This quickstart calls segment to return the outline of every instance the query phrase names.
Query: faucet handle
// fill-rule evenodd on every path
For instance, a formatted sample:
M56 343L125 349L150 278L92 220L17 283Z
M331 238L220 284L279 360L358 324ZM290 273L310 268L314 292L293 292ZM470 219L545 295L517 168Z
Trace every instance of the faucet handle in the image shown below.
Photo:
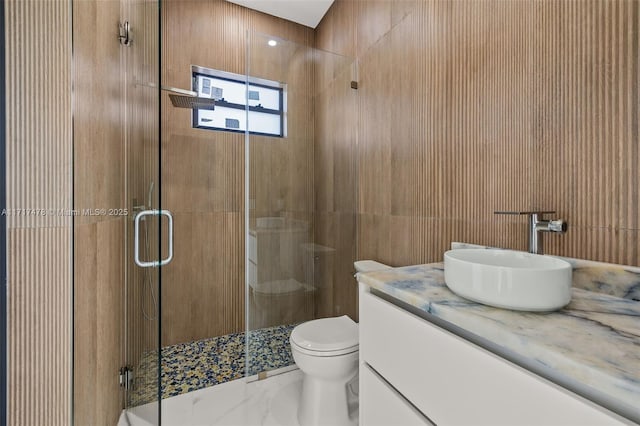
M547 227L548 231L560 233L564 233L566 232L568 228L568 224L563 220L559 219L560 220L552 220L548 221ZM545 230L544 228L541 230Z
M507 215L531 215L538 214L536 215L552 214L557 213L554 211L494 211L494 214Z
M549 220L543 220L543 215L556 213L553 211L495 211L494 214L519 215L527 215L529 224L528 237L529 235L529 252L531 253L542 254L542 235L539 235L539 232L552 232L563 233L567 231L567 223L563 220L559 219Z

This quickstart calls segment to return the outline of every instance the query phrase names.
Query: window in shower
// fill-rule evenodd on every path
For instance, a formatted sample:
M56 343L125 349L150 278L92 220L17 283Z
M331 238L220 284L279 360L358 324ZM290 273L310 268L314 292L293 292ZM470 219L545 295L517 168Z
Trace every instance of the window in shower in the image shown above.
M245 133L248 121L249 134L282 137L286 137L286 84L278 82L216 70L201 67L193 66L192 71L193 90L197 92L199 97L216 98L215 110L193 110L193 127L205 129Z

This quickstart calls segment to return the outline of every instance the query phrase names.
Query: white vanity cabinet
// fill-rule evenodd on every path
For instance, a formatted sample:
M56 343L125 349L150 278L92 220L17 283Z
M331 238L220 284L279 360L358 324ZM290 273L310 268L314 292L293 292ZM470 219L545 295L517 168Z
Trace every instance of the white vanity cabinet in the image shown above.
M360 425L375 426L388 426L392 425L413 426L432 426L433 424L415 407L386 381L381 377L366 363L361 363L359 373L360 395L359 417Z
M360 283L360 426L393 425L506 425L510 426L525 425L614 425L631 424L607 410L508 361L370 292L369 286Z

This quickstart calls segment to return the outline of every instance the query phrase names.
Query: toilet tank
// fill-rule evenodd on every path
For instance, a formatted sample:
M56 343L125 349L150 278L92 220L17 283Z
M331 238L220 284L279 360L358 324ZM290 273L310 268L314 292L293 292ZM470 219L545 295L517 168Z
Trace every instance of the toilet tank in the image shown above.
M364 273L377 271L386 269L390 269L391 267L387 265L371 260L362 260L354 262L354 266L357 273Z

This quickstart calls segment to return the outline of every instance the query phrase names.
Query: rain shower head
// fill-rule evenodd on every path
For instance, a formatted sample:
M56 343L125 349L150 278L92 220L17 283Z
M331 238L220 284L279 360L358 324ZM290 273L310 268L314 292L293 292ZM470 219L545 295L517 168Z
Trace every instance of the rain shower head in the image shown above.
M211 98L206 98L190 96L183 95L169 94L169 96L174 107L191 109L214 110L215 108L215 100Z
M162 86L162 90L170 92L169 96L174 107L192 109L215 110L215 99L211 98L198 97L197 92L165 86Z

